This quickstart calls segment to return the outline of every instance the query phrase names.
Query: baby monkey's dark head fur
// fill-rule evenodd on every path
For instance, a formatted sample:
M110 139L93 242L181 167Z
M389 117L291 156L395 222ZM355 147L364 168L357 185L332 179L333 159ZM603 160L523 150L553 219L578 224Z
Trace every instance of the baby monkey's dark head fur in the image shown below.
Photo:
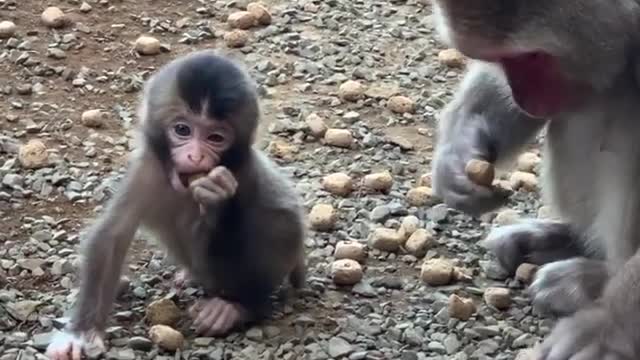
M160 69L148 82L145 88L142 110L144 141L160 158L177 180L185 186L185 178L192 174L207 172L217 166L225 166L232 171L242 165L250 153L260 114L258 99L254 83L247 73L239 64L228 58L208 50L192 53L174 60ZM180 187L178 183L173 183L174 187Z

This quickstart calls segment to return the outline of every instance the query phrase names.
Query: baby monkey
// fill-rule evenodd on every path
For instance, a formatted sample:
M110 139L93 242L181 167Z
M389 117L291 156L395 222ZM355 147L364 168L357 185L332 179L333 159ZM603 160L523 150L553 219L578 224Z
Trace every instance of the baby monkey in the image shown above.
M139 113L141 120L140 142L120 189L84 240L80 290L70 322L48 347L46 355L55 360L79 360L90 347L105 350L103 334L115 298L124 259L136 231L141 225L156 237L172 258L188 273L188 277L204 288L207 297L191 309L197 333L207 336L223 335L243 324L261 319L270 313L270 294L287 278L296 289L304 285L305 263L303 240L306 233L301 202L293 186L267 157L252 146L260 114L258 99L254 83L245 70L231 60L212 51L198 51L175 60L161 68L146 84Z

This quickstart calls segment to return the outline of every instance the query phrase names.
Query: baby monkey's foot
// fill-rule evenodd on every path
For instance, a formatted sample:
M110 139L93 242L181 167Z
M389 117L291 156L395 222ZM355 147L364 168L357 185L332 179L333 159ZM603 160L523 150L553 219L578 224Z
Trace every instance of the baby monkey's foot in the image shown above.
M95 331L91 331L75 334L65 331L57 334L52 340L46 351L46 356L52 360L81 360L83 355L86 354L95 355L104 353L106 349L102 336Z
M197 333L206 336L220 336L225 335L230 331L246 322L248 318L248 312L244 307L236 303L230 302L219 297L215 297L210 299L198 301L190 310Z
M182 290L187 287L191 285L193 280L191 275L189 271L187 269L183 269L178 271L174 277L174 285L178 290Z

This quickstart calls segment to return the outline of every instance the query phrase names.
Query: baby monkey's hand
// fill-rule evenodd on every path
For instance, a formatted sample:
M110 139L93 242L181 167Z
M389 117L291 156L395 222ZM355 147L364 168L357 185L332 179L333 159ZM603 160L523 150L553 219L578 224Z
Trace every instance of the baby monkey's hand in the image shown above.
M195 175L196 179L190 179L190 183L189 186L196 201L204 206L213 206L219 204L235 195L238 184L234 176L226 167L218 166L205 175Z

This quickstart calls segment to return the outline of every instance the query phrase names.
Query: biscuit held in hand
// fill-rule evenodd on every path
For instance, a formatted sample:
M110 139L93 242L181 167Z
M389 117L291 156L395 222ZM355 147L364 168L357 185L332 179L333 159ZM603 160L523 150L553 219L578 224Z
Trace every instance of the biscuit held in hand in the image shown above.
M197 173L190 175L188 179L188 184L190 184L195 181L201 178L206 176L208 174L204 173Z

